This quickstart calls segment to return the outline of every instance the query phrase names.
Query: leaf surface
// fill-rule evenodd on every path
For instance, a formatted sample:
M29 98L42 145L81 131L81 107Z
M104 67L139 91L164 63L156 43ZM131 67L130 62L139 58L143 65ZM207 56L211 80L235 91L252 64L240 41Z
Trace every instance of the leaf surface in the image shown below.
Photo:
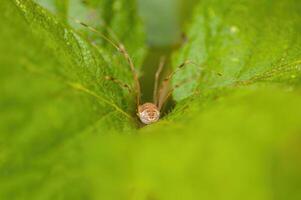
M95 18L104 20L129 50L137 67L141 64L145 50L143 45L144 37L136 10L134 1L117 0L113 1L91 1L86 5L76 1L65 5L46 0L43 8L32 1L4 0L0 5L0 18L1 24L0 35L1 92L0 137L0 199L8 200L31 199L67 199L219 199L223 200L260 199L296 200L301 198L300 187L301 183L300 138L301 129L300 62L300 4L296 1L201 1L195 10L195 15L188 28L187 43L174 55L173 62L175 67L188 58L201 65L202 69L192 65L181 70L173 81L174 85L186 79L191 81L175 90L174 95L177 105L173 111L156 124L137 130L134 115L134 97L114 83L106 82L103 78L109 74L131 85L132 79L130 71L121 55L94 34L75 24L70 18L77 17L84 21L96 11L100 14ZM98 29L111 36L97 20L91 20Z

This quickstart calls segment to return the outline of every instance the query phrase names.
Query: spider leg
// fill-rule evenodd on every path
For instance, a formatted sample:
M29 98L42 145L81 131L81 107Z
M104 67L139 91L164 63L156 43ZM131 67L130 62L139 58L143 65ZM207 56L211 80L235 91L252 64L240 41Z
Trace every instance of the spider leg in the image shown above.
M176 89L186 84L187 83L188 83L193 80L196 80L193 78L188 78L190 79L186 79L175 85L170 89L169 89L167 93L166 91L166 94L161 96L160 99L158 107L159 110L161 110L164 105L170 97L174 91Z
M79 24L93 32L97 34L106 41L114 47L115 49L121 53L129 65L130 67L131 72L133 76L135 84L135 88L136 100L137 108L140 104L141 94L141 89L138 74L135 69L134 64L125 47L122 43L117 40L119 39L115 39L117 42L114 41L104 34L95 28L92 27L87 24L76 19L74 19L70 18L76 23ZM107 27L103 24L103 25L108 31L109 32L114 35L115 38L117 38L116 34L113 31L113 30Z
M205 69L203 68L198 64L190 60L187 60L185 61L176 68L176 70L175 70L168 75L164 80L166 82L167 82L172 79L174 75L185 67L191 64L192 65L199 67L202 70L208 70L210 69ZM218 72L214 72L219 76L222 76L222 73ZM212 71L214 70L209 70Z
M160 89L159 96L159 100L158 107L160 111L164 105L169 98L172 94L175 89L180 87L185 84L196 78L192 78L186 79L177 84L172 88L169 91L168 89L169 83L170 81L176 73L189 64L192 64L196 66L201 66L189 60L187 60L178 66L176 70L172 72L164 79ZM218 72L215 72L218 76L222 76L222 73ZM211 69L210 71L212 71Z
M160 75L165 64L166 59L164 55L163 57L161 57L159 65L155 75L155 81L153 95L153 101L156 106L158 103L158 88Z
M165 78L163 80L160 87L158 97L158 102L157 100L159 110L161 109L163 105L171 95L173 90L169 91L169 83L170 81L176 73L189 64L193 64L194 65L199 66L199 65L189 60L186 60L176 68L176 70L172 72Z
M105 76L105 79L109 81L111 81L115 83L121 87L127 89L129 93L132 93L132 88L127 84L113 77L109 76Z

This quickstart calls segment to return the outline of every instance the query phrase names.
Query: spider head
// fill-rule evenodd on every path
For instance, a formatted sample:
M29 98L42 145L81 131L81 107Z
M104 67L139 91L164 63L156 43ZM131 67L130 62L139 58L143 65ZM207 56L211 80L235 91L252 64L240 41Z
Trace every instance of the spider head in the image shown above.
M139 106L138 109L138 115L142 123L147 124L151 124L158 121L160 117L160 112L158 108L155 104L151 103L146 103L144 104Z

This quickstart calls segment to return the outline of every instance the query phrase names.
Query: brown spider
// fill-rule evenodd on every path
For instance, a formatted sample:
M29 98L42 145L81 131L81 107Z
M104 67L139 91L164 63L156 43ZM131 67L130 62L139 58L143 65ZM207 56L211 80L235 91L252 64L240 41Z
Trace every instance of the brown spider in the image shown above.
M120 52L126 60L130 67L134 80L134 90L136 98L136 107L137 115L143 124L151 124L157 122L160 118L161 110L163 106L172 94L173 90L186 82L186 81L174 86L172 89L168 90L169 86L169 81L171 80L175 73L188 64L193 64L199 66L196 64L188 60L179 65L176 70L172 72L165 78L163 80L159 90L159 81L160 75L164 66L165 58L161 58L161 60L155 75L155 81L153 95L153 102L148 102L141 104L141 89L138 74L135 69L134 65L126 49L123 44L116 39L117 44L102 33L94 28L84 23L74 19L75 22L82 25L87 28L96 33L101 37L108 42ZM112 77L106 76L106 80L112 81L124 88L127 88L131 93L131 87ZM106 26L106 29L116 37L113 31Z

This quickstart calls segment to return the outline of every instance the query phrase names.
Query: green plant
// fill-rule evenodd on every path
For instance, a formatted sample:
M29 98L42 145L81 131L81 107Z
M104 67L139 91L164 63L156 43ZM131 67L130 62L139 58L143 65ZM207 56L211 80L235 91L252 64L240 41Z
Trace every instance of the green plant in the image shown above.
M79 1L52 4L54 15L31 0L3 0L0 4L0 54L1 73L0 156L0 199L6 200L21 199L191 199L300 199L301 173L300 147L301 117L300 95L301 45L301 4L295 0L255 1L201 1L188 28L188 41L173 57L174 66L188 58L202 64L204 70L200 72L193 66L187 67L175 77L174 83L199 74L198 78L173 92L177 105L173 111L158 123L138 130L135 118L134 97L114 84L104 80L105 75L114 76L129 84L133 81L126 63L116 51L93 34L68 21L66 6L71 5L85 15L87 11ZM145 51L143 30L137 15L134 1L118 0L91 1L90 8L97 10L124 43L133 57L137 66L141 65ZM222 76L217 76L213 71L222 72ZM87 40L93 40L97 47Z

